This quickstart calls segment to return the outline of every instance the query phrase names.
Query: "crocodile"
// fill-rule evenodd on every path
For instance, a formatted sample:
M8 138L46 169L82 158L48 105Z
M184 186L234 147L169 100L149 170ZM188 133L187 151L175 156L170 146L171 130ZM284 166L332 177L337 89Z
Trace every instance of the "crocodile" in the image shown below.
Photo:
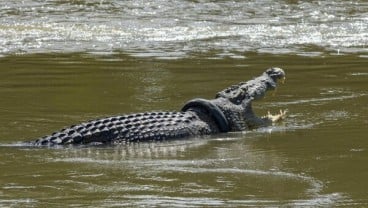
M269 113L265 116L259 117L252 111L252 101L262 99L268 90L276 90L277 82L285 79L285 71L280 68L274 67L268 69L259 76L249 81L243 82L229 87L217 93L214 99L209 100L198 98L189 101L177 112L167 112L163 111L153 112L147 112L115 116L92 120L68 127L38 139L28 142L32 145L37 146L47 146L77 144L114 144L151 141L159 141L173 139L177 139L221 133L249 130L270 125L274 122L281 120L285 117L286 112L281 110L279 114L273 115Z

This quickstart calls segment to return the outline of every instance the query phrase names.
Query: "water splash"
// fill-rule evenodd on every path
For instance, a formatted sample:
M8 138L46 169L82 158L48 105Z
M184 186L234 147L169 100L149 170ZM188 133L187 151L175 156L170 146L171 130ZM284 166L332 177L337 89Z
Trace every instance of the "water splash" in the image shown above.
M45 1L36 2L29 0L21 1L11 0L0 4L0 54L66 52L96 52L101 51L111 53L118 51L138 56L148 56L172 58L179 58L210 51L219 51L216 55L220 57L228 53L235 54L234 57L244 57L244 52L281 53L307 55L314 55L328 51L334 54L353 53L366 53L368 44L367 3L363 2L339 1L321 1L290 3L283 1L228 1L222 2L190 1L119 1L115 0L107 1L94 0L86 1Z

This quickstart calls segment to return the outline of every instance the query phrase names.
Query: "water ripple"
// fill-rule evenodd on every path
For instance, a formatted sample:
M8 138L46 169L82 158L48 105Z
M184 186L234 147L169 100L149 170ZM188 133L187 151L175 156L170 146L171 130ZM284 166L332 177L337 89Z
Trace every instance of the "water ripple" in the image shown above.
M113 53L119 51L138 56L144 54L157 57L178 58L189 56L194 53L218 50L217 56L228 52L235 53L235 57L242 57L243 53L251 51L271 53L296 53L302 55L314 55L325 50L338 54L345 53L366 53L368 44L367 3L363 2L339 1L321 1L290 3L283 1L226 1L222 2L190 1L119 1L115 0L107 1L96 0L86 1L41 1L35 2L31 0L20 1L12 0L0 3L0 54L52 52L96 52L101 51Z

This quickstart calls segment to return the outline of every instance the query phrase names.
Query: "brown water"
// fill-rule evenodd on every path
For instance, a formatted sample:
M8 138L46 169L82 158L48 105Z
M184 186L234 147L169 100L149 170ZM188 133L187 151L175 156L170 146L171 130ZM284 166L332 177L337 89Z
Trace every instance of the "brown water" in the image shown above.
M80 53L7 56L0 59L0 177L0 207L119 207L124 206L199 207L276 206L346 206L363 207L368 206L368 142L367 138L368 112L368 73L367 69L368 59L363 55L327 55L311 57L290 55L277 55L245 53L243 59L221 58L212 59L215 52L174 60L164 60L149 58L137 58L119 53L106 55L93 55ZM270 66L278 66L284 68L287 74L286 83L278 88L276 95L268 94L265 99L253 105L259 116L270 110L289 109L288 119L274 126L249 132L223 134L211 137L169 142L133 144L128 146L71 147L54 149L17 147L14 143L39 137L66 126L94 118L133 112L157 110L178 110L188 100L196 97L213 98L215 93L232 84L257 76Z
M7 0L0 3L0 207L204 207L279 206L368 207L368 142L367 138L368 114L368 4L366 0L347 1L343 0L315 1L278 0L218 1L198 0L194 1L172 0L37 0ZM285 69L287 76L286 84L281 86L274 97L270 94L263 100L253 105L259 115L288 108L288 117L284 122L271 127L249 132L233 133L189 140L119 146L53 148L28 148L17 146L18 142L33 139L70 125L91 119L126 113L157 110L179 110L187 100L199 97L210 99L219 91L233 84L257 76L270 66L277 66Z

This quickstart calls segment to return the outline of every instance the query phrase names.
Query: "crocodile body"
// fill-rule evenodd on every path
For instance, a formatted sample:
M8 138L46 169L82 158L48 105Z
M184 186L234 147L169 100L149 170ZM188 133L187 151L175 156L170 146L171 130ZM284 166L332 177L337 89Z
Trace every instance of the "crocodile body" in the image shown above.
M96 143L100 144L109 143L124 143L148 141L158 141L172 139L176 139L234 131L241 131L269 125L274 121L282 117L284 115L275 116L257 117L252 110L252 101L262 98L268 90L276 89L277 80L285 78L285 74L283 70L279 68L270 68L260 76L246 82L242 82L217 93L216 98L211 100L201 99L195 99L186 103L180 112L149 112L117 116L93 120L76 125L71 126L43 137L31 142L32 145L40 146L47 145L47 146L73 144L87 144Z

